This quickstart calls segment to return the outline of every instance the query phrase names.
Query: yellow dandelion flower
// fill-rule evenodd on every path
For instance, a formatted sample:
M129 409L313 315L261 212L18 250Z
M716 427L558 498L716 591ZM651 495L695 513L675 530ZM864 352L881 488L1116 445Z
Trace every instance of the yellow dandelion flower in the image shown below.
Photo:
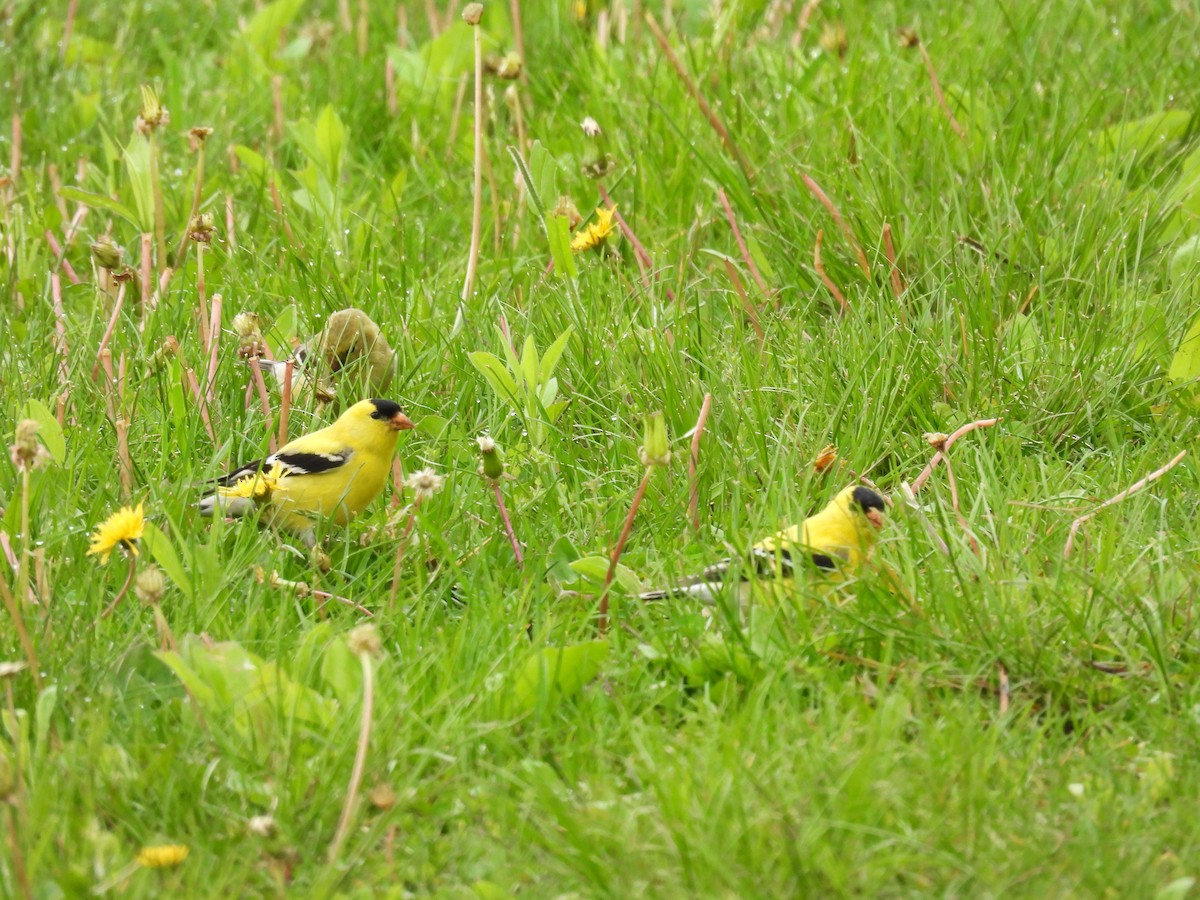
M260 501L266 499L277 488L280 481L284 476L284 470L282 464L276 462L269 471L260 471L245 476L237 481L232 487L219 489L220 495L226 497L237 497Z
M153 845L142 848L137 857L137 863L141 866L147 868L165 868L177 866L183 862L189 855L189 847L185 845Z
M143 505L139 503L136 508L123 507L98 526L91 538L91 544L86 555L100 554L102 564L106 564L112 551L119 545L134 557L138 554L137 541L142 537L144 529L144 516Z
M571 249L576 252L580 252L601 247L615 228L614 219L615 207L609 208L599 207L596 211L596 220L580 230L573 238L571 244Z

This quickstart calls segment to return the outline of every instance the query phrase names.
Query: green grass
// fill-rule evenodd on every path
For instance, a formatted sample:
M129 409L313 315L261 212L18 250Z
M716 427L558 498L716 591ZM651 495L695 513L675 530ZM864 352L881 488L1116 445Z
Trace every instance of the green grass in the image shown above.
M454 103L470 60L470 31L458 20L435 42L422 3L407 9L407 50L396 47L396 10L370 3L365 58L331 2L235 12L232 5L81 3L67 58L60 59L61 13L16 0L0 22L0 83L21 123L20 177L0 192L0 420L7 444L30 399L55 410L60 386L46 229L64 240L52 179L120 200L143 225L92 207L65 256L83 283L61 279L69 380L64 455L29 479L30 535L21 534L22 475L0 464L0 525L17 554L30 545L46 562L23 616L40 654L41 693L28 671L13 676L0 747L5 820L35 897L78 896L105 882L131 896L377 896L1188 896L1200 868L1200 695L1195 624L1200 478L1192 455L1151 487L1090 519L1064 559L1069 522L1197 443L1194 407L1166 369L1197 311L1196 266L1171 279L1167 261L1200 226L1170 217L1196 132L1184 114L1165 146L1109 152L1101 135L1116 123L1200 105L1200 23L1187 4L822 3L794 49L798 2L775 34L766 2L673 4L672 46L754 169L747 179L638 17L604 48L565 4L524 3L527 83L517 81L526 131L558 160L557 184L587 216L600 197L581 170L583 117L597 119L619 164L605 185L654 260L658 277L645 289L627 240L616 258L580 254L577 283L547 273L547 237L513 185L514 116L493 76L479 286L459 308L470 234L473 102ZM234 312L256 310L277 346L351 304L369 312L398 351L400 377L390 391L423 426L400 440L405 471L433 466L446 487L420 510L390 605L395 539L363 539L388 521L387 501L327 537L328 573L254 523L208 523L193 509L203 481L265 450L267 431L229 328ZM661 408L674 438L675 463L652 481L622 561L650 586L692 571L821 506L851 475L816 476L810 462L827 442L897 499L933 453L922 434L1001 415L950 451L964 512L981 546L976 556L955 520L943 467L919 495L949 554L898 503L871 569L838 593L809 586L742 629L731 610L614 600L608 655L586 687L521 708L514 690L532 653L594 638L598 597L547 575L572 554L603 555L613 546L638 482L642 415ZM226 298L211 440L176 368L146 364L169 334L203 380L194 249L142 329L136 275L110 347L125 363L132 494L123 494L107 389L90 375L112 303L97 291L88 243L108 230L136 268L147 217L121 150L145 145L132 129L143 83L155 85L172 119L159 135L167 240L173 247L188 217L194 176L185 130L211 125L203 198L218 235L204 258L206 290ZM196 703L159 659L154 614L131 595L104 621L127 564L85 556L90 531L123 503L140 501L176 552L189 585L170 584L161 609L175 636L206 635L276 663L257 706ZM565 412L535 428L496 397L467 354L500 351L501 316L519 343L532 334L540 351L574 326L556 373ZM327 857L350 780L361 718L359 665L344 649L355 611L259 583L256 567L365 604L382 636L363 795L337 859ZM473 443L486 430L506 449L505 494L527 561L517 569ZM689 435L706 392L714 396L699 465L700 531L687 526ZM328 105L346 130L341 156L306 156L304 130ZM801 179L806 172L833 198L866 252L871 275ZM143 845L188 845L182 866L121 873ZM956 136L902 27L918 31L966 139ZM716 196L723 187L772 294L759 294ZM507 4L487 4L488 53L513 48ZM908 291L894 297L880 235L890 223ZM825 267L853 308L843 317L812 266L818 228ZM294 436L334 414L301 397L290 418ZM8 614L0 627L0 658L24 658ZM325 205L296 198L303 177L324 179ZM761 344L722 258L760 311ZM7 836L0 883L22 894ZM842 60L818 40L838 22L846 29ZM392 53L398 112L389 115L383 71ZM338 387L342 401L367 391L352 373ZM0 162L13 156L7 114L0 129ZM258 815L275 819L270 837L249 832ZM286 128L274 133L273 76ZM1011 679L1011 704L1001 711L1000 673ZM327 711L308 719L295 704L312 701Z

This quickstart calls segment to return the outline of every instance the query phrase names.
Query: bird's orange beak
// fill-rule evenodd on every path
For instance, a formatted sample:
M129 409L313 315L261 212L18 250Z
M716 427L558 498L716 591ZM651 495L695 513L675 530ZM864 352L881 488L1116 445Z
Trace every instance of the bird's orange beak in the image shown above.
M392 429L398 431L413 429L415 424L402 412L397 412L387 421Z
M882 511L875 509L869 509L865 514L868 520L874 528L879 529L883 527L884 523L884 515Z

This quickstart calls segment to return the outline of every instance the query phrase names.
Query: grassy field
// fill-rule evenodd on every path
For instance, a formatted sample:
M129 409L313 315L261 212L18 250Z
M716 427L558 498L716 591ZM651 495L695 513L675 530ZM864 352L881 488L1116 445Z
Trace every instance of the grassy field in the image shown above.
M1193 896L1200 871L1200 642L1194 615L1200 538L1195 399L1200 218L1199 19L1191 4L769 2L563 3L487 3L480 28L484 55L482 214L477 284L460 300L471 253L475 113L472 28L442 3L80 3L64 45L66 5L13 0L0 7L0 431L14 458L1 464L0 654L4 667L0 881L8 896L536 896ZM365 310L397 353L388 391L418 424L397 451L406 476L428 467L446 480L429 499L390 489L359 520L323 534L324 566L287 535L198 517L203 482L267 450L285 402L270 382L264 412L232 323L252 311L276 356L347 306ZM758 609L638 602L631 592L688 574L817 509L860 474L896 501L871 565L837 589L810 582ZM643 416L663 411L674 460L652 474L609 594L611 629L597 633L605 567L642 477ZM293 438L373 392L365 366L339 372L332 404L297 389L285 426ZM141 504L148 524L136 557L86 555L92 532L120 507ZM615 229L600 250L566 251L567 199L593 224L605 191L646 254ZM498 483L525 561L518 565L475 441L487 432L503 447L508 476ZM918 514L903 499L935 452L925 435L999 417L960 438L920 488ZM699 438L696 525L689 516L689 449L706 394L712 407ZM1099 505L1187 452L1181 462L1109 508ZM511 148L528 162L536 197L517 176ZM812 463L828 443L840 459L822 474ZM211 127L202 151L189 148L189 128ZM144 577L105 618L132 570ZM220 294L220 339L205 333ZM170 114L158 125L146 84Z

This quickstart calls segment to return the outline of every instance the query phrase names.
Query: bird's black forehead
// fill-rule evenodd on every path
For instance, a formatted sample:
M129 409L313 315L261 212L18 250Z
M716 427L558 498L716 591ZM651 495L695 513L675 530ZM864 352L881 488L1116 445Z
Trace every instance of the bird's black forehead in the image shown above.
M853 492L853 500L857 506L865 512L873 509L881 512L885 510L885 504L883 499L878 493L871 489L864 486L857 486Z
M394 416L402 411L401 406L392 400L372 398L370 402L375 406L375 412L371 413L371 417L382 420L390 419Z

